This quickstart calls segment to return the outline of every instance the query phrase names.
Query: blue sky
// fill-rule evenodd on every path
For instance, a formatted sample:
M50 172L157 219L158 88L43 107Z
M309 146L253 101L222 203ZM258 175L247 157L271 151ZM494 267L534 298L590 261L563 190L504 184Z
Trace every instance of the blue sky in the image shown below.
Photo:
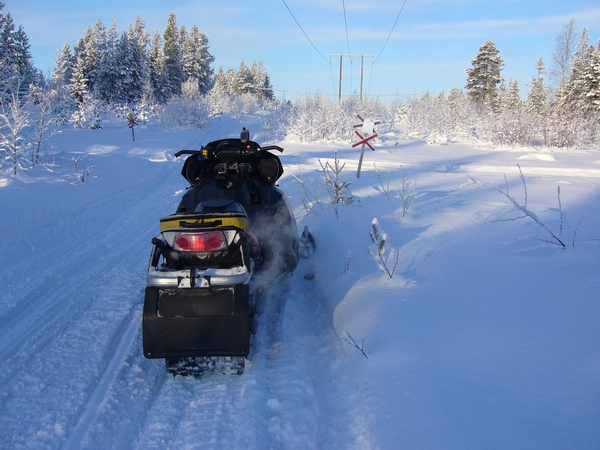
M178 26L185 25L189 30L194 24L208 36L211 53L215 56L214 68L238 68L241 60L249 64L255 61L264 61L278 96L294 100L303 94L320 92L338 96L339 58L331 54L366 54L363 75L363 93L389 101L399 97L463 87L466 81L465 69L471 67L471 58L477 54L479 46L488 39L494 40L505 62L504 79L517 79L523 95L529 88L527 84L536 73L535 64L541 56L549 70L552 66L552 55L556 47L556 38L572 17L577 21L577 34L586 26L594 46L600 37L600 3L596 0L407 0L398 18L404 0L179 0L172 2L153 0L105 0L101 2L85 2L70 0L3 0L17 25L23 25L29 38L35 64L46 73L53 67L58 50L66 43L72 46L98 18L108 25L114 17L119 31L125 31L140 14L151 36L157 30L163 33L170 12L176 13ZM342 95L360 92L361 57L343 57ZM306 38L287 8L286 4L310 40Z

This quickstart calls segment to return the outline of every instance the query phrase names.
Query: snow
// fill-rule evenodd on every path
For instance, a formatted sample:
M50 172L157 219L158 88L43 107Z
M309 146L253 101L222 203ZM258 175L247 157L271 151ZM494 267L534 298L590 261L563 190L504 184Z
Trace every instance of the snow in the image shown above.
M452 142L433 146L388 130L365 157L360 178L355 178L360 148L353 149L349 142L330 143L268 142L260 132L260 118L248 116L244 121L214 117L200 130L167 131L150 125L138 127L134 143L126 123L108 123L103 130L64 129L51 140L54 147L46 159L55 163L0 180L0 241L2 293L0 303L0 448L380 448L599 448L600 436L600 148L538 153L529 149L483 149ZM252 131L254 141L284 146L282 159L286 172L279 183L290 199L301 231L307 224L318 244L312 259L301 261L296 273L262 300L244 376L207 375L200 379L168 376L161 360L145 360L141 347L141 315L150 241L158 229L158 218L173 212L186 185L173 152L219 138L237 136L243 125ZM355 202L337 205L337 217L321 180L321 162L333 161L335 151L345 167L340 177L349 183ZM559 231L562 210L565 249L553 244L545 230L529 218L517 219L509 200L495 190L472 183L469 178L509 191L518 201L525 201L519 166L525 178L528 206L551 230ZM399 260L392 277L383 272L369 250L374 218L387 237L386 253L398 249ZM414 184L414 197L404 216L399 195L403 176ZM316 191L319 200L306 207L299 180ZM83 183L73 161L88 174Z

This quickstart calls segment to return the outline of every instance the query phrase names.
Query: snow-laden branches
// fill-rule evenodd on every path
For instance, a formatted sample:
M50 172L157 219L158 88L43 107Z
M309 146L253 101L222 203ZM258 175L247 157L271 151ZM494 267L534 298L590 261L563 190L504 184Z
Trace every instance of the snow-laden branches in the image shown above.
M399 262L399 249L389 245L387 234L380 228L377 217L371 221L372 228L370 232L370 237L373 244L368 248L381 270L391 278L392 278Z

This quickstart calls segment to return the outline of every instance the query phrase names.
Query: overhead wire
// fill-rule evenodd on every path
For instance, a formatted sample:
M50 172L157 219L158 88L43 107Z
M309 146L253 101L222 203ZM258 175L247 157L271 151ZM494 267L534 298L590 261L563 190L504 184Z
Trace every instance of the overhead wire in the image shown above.
M349 37L347 19L345 3L345 0L342 0L345 27L346 37L348 52L348 57L350 58L351 72L350 80L351 82L351 92L353 89L353 66L352 55L350 49Z
M347 18L345 4L345 0L342 0L344 17L345 28L348 53L351 54L350 47L348 29Z
M402 12L406 3L406 0L404 0L404 1L398 14L390 32L380 52L372 64L376 63L386 47L391 36L396 26Z
M328 60L318 49L307 34L289 7L285 0L282 1L289 13L313 48L325 62L329 64L332 77L332 84L335 92L335 84L331 59ZM371 71L368 90L370 91L372 79L373 69L375 64L381 56L385 49L394 31L405 6L407 0L404 0L392 27L382 48L376 58L372 59ZM348 56L350 57L351 73L352 74L352 55L350 50L350 46L345 0L342 0L345 27L346 39L348 51ZM351 85L352 83L352 75L351 76Z
M287 4L285 0L281 0L294 20L304 35L318 54L328 63L331 64L322 54L317 48L302 27L296 18Z

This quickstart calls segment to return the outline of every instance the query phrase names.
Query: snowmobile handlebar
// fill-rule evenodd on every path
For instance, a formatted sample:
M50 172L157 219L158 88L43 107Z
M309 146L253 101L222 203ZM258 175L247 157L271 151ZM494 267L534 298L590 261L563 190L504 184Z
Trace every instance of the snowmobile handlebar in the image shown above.
M259 146L259 151L266 151L275 150L280 152L281 153L285 150L281 147L276 145L268 145L270 146L260 147Z
M183 155L200 155L202 151L198 150L185 150L185 149L177 152L173 155L177 158Z
M202 149L200 150L190 150L184 149L175 153L174 156L177 158L183 155L201 155L202 153ZM270 151L274 150L278 151L281 153L285 150L281 147L276 145L270 145L263 147L257 146L259 152L262 151Z

